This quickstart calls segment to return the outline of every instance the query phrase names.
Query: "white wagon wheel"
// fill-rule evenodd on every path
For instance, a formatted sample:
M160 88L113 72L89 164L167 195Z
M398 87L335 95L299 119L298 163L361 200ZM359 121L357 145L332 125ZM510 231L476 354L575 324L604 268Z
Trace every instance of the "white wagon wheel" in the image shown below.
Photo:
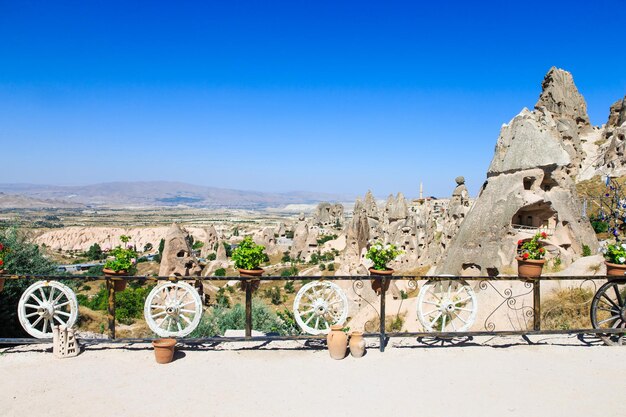
M70 288L63 284L55 281L40 281L29 286L19 299L18 306L18 318L24 330L32 336L38 338L52 338L52 325L61 325L71 327L75 324L78 314L78 305L76 295Z
M186 336L196 329L200 321L202 314L202 302L200 297L196 290L190 285L184 282L168 282L154 287L146 298L144 309L144 313L145 319L149 327L153 332L162 337L182 337Z
M444 332L457 331L461 332L469 330L475 321L477 312L477 298L470 285L465 280L444 280L442 281L428 281L420 290L418 297L417 313L419 320L426 331L439 331Z
M315 335L329 333L331 325L343 325L347 318L348 312L348 301L346 295L339 286L334 283L325 281L315 281L304 285L298 292L294 300L293 308L295 320L303 331L309 334Z

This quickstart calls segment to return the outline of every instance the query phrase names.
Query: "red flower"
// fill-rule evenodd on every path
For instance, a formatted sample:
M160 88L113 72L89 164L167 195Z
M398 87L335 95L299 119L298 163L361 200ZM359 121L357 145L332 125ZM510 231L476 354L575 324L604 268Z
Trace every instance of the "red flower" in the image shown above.
M518 240L517 245L519 246L523 244L523 241L522 240Z
M4 263L2 259L0 259L0 265L1 267Z
M545 251L545 249L543 248L539 248L539 252L542 253L546 252Z
M0 243L0 252L4 250L4 246Z
M522 257L524 260L528 259L529 257L529 252L528 254L527 252L523 254Z
M545 239L546 237L547 239L547 234L545 232L541 232L541 237Z

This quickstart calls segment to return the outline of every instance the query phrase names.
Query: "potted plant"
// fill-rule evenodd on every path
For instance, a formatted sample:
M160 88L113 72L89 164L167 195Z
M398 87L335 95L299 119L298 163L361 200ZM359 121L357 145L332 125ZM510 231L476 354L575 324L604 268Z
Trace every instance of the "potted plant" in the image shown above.
M374 276L391 276L395 270L387 267L387 264L403 253L403 251L397 249L395 245L391 244L384 244L377 242L370 246L366 255L366 258L372 261L374 265L369 270L370 274ZM381 278L374 278L371 282L372 289L378 294L380 295L382 287L382 282ZM387 291L390 285L391 280L385 280L384 290Z
M526 278L536 278L541 276L542 270L545 263L545 249L539 240L547 237L545 232L535 234L529 241L518 241L518 247L521 247L521 254L515 258L518 262L518 276Z
M115 277L126 276L133 275L136 271L136 262L137 254L132 245L126 245L130 239L130 237L126 235L121 235L120 240L127 246L123 247L119 245L110 251L106 262L104 265L103 271L106 276ZM123 291L126 287L126 280L117 279L113 281L115 291Z
M259 266L268 259L263 245L256 245L250 236L244 238L237 248L233 250L231 257L239 271L240 276L244 277L257 278L263 275L264 270ZM255 286L253 283L253 289L258 288L258 279Z
M4 268L6 255L9 253L9 248L0 243L0 275L3 275L5 272ZM0 292L2 292L4 287L5 279L6 278L0 278Z
M605 258L605 262L607 270L607 276L619 276L624 277L626 270L626 244L622 243L616 243L607 245L606 249L602 250Z

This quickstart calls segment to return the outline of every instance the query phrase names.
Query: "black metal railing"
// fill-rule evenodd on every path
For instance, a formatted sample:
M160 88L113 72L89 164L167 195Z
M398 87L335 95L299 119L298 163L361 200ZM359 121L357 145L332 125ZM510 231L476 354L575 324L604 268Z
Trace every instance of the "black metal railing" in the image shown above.
M384 349L390 337L445 338L481 336L540 335L575 334L612 334L625 332L624 328L610 329L599 329L541 330L541 283L545 281L578 281L580 289L587 284L596 289L596 281L605 281L607 276L545 276L531 279L514 276L479 276L475 277L459 276L429 276L398 275L375 277L382 281L381 292L378 298L378 316L380 320L377 331L364 333L365 337L378 339L381 353ZM430 282L464 280L476 284L477 288L484 290L493 289L501 299L494 310L488 315L483 324L484 330L479 330L456 332L386 332L386 295L385 284L387 280L406 282L409 289L419 290L419 282ZM93 342L121 342L126 343L151 341L151 338L116 338L116 314L114 280L137 281L141 282L178 281L194 282L199 281L240 281L245 289L245 337L227 337L219 336L199 338L180 338L180 342L187 344L218 343L229 341L267 341L324 339L326 335L298 335L280 336L276 335L252 336L252 313L253 281L271 282L276 281L350 281L356 294L360 297L356 289L363 288L364 282L375 278L371 276L263 276L258 278L213 276L160 277L146 276L113 277L107 276L45 276L23 275L5 275L1 277L7 280L56 280L105 281L108 298L108 338L89 340ZM532 329L507 330L497 330L490 318L503 308L521 311L526 319L532 319ZM0 338L0 344L22 344L46 342L50 339L20 338ZM522 282L524 291L516 295L511 289L498 289L494 284L495 282ZM532 297L532 305L519 307L516 301L525 296ZM0 302L2 302L2 293L0 293Z

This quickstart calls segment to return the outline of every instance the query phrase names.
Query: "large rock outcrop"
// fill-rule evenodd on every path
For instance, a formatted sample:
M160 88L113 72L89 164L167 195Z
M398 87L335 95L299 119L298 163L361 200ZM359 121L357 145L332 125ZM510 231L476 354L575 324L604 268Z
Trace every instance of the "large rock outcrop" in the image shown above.
M474 205L465 218L436 269L435 273L497 275L506 270L514 273L518 240L528 239L541 230L547 232L548 257L559 257L565 265L582 254L583 245L589 246L592 251L597 250L597 239L588 221L582 218L582 208L575 189L574 177L578 172L580 160L585 156L580 149L576 126L588 124L584 100L574 85L571 75L565 71L552 68L544 80L542 93L536 109L532 112L525 109L508 124L503 126L497 142L495 153L487 174L487 179Z
M165 239L164 251L161 258L161 262L159 272L159 276L193 276L201 274L202 268L193 254L187 238L188 234L177 224L174 223L168 230Z
M340 227L344 224L345 220L344 213L344 207L341 203L332 204L328 202L319 203L313 216L313 224L323 227L333 227L337 226Z

